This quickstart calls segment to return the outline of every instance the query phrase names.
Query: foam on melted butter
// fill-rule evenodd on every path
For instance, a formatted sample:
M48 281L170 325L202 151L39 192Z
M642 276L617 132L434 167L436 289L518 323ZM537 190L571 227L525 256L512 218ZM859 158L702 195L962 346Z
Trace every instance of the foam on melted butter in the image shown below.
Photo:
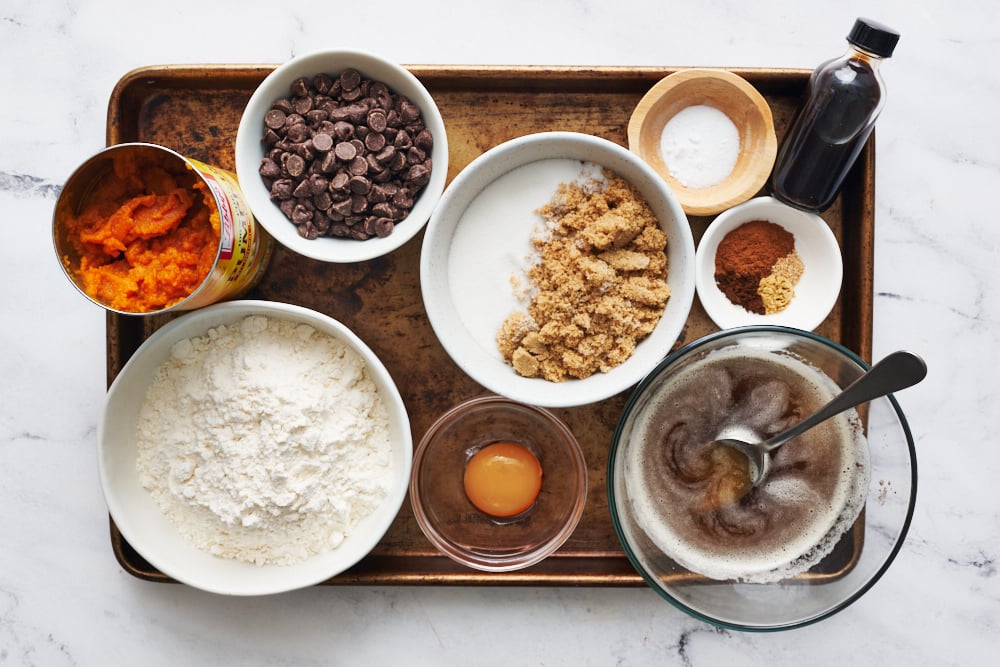
M712 579L763 583L792 577L812 567L830 553L842 535L852 526L864 504L868 486L868 448L856 411L852 409L819 425L773 452L770 470L762 484L734 502L718 502L718 471L708 444L727 426L745 425L765 438L787 429L819 408L840 391L832 380L795 357L739 347L720 349L689 366L653 397L637 419L634 432L640 440L623 468L637 523L657 547L683 567Z

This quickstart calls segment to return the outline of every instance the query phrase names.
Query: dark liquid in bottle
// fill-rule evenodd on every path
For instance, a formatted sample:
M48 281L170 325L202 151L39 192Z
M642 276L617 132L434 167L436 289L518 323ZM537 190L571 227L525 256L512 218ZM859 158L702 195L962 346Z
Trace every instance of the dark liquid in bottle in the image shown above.
M824 210L831 204L872 130L882 94L876 75L867 62L859 58L850 58L839 67L821 70L810 83L812 97L793 122L779 151L772 183L772 195L792 205L813 210Z

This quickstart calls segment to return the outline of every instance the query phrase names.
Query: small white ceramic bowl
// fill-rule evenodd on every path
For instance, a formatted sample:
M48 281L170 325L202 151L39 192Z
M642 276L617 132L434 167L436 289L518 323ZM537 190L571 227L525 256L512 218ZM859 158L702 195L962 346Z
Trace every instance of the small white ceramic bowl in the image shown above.
M411 472L413 443L407 412L392 378L373 352L343 324L323 314L298 306L264 301L235 301L206 307L171 321L146 340L119 372L108 393L98 432L99 469L103 492L112 518L125 539L139 554L160 571L178 581L209 592L230 595L260 595L277 593L317 584L339 574L361 560L379 542L395 518L405 498ZM187 541L142 485L137 470L137 420L149 384L177 341L204 334L211 328L240 321L249 315L261 315L308 324L320 332L338 339L365 359L367 371L388 409L392 447L392 479L389 494L376 510L358 523L337 548L290 565L258 565L211 555Z
M710 318L722 329L755 324L765 324L790 327L811 331L821 324L831 311L839 296L843 275L842 254L837 241L827 222L818 215L792 208L771 197L758 197L728 210L716 217L706 230L698 244L696 260L697 290L699 299ZM804 264L804 270L795 288L795 296L785 309L774 314L764 315L753 313L731 302L719 288L714 278L716 254L719 244L726 235L743 224L754 220L765 220L779 225L794 235L796 252Z
M449 185L432 217L425 234L422 248L420 274L423 301L434 331L451 358L473 379L493 392L522 403L547 407L577 406L600 401L633 386L670 351L686 323L694 295L694 244L687 218L672 192L648 164L621 146L599 137L574 132L546 132L516 138L489 150L470 163ZM503 359L495 342L495 333L512 309L510 275L527 260L529 234L540 218L533 212L550 201L559 183L572 180L580 171L571 165L579 162L596 164L611 170L637 187L646 199L667 236L668 276L671 296L656 329L637 345L632 356L609 372L555 383L542 379L519 376ZM485 227L462 223L467 211L473 206L492 210L497 222ZM558 177L551 171L539 174L524 172L550 159L567 165Z
M439 110L433 98L420 81L404 67L371 53L348 50L324 50L298 56L279 66L263 80L248 101L238 129L235 147L236 170L239 182L255 217L274 238L286 247L300 254L320 261L347 263L367 260L390 253L417 235L426 223L444 188L448 171L448 145L445 127ZM326 74L336 77L347 68L354 68L367 78L387 84L393 92L403 95L419 106L424 124L432 133L434 142L431 156L433 164L430 180L421 192L408 216L396 226L390 235L383 238L373 237L365 241L328 237L306 239L299 235L296 228L271 199L259 173L260 164L265 152L261 141L264 130L264 116L275 100L289 96L289 87L297 78Z

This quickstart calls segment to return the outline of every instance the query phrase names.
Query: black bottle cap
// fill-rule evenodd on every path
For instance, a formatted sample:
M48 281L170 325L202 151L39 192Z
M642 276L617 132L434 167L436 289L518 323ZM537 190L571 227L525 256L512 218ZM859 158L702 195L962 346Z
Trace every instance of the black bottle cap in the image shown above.
M891 56L900 36L899 33L885 25L866 18L858 18L847 38L850 43L862 49L878 56L887 58Z

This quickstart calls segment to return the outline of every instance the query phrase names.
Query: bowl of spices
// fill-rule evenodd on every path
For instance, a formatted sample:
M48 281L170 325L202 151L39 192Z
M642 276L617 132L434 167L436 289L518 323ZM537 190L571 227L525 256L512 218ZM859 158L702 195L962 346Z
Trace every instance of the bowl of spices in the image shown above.
M839 296L843 274L842 256L837 240L827 223L818 215L792 208L770 197L759 197L732 208L716 217L702 236L696 252L696 284L698 297L709 316L722 329L753 324L771 324L811 330L819 326L831 311Z
M770 107L762 95L743 78L727 70L694 68L678 71L659 81L641 98L630 118L627 130L629 149L651 165L669 185L687 214L701 216L712 215L745 201L757 194L767 181L776 156L777 144Z
M569 428L550 411L489 394L469 399L447 411L430 427L415 450L409 494L415 517L426 538L450 559L474 569L495 572L514 571L539 562L561 547L574 531L582 515L587 493L587 464L578 443Z
M347 50L324 50L297 56L278 67L263 80L247 102L238 130L235 147L236 172L254 215L278 242L299 254L321 261L345 263L367 260L390 253L420 233L444 188L448 170L448 144L443 120L432 96L407 68L372 53Z

